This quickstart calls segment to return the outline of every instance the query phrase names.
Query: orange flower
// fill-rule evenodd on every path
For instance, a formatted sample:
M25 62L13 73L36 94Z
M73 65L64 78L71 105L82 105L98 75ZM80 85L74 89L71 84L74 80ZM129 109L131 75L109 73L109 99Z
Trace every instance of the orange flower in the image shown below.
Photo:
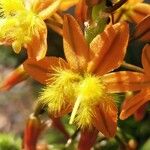
M122 92L130 90L137 90L142 87L138 86L139 81L143 80L144 75L140 73L123 71L121 72L108 73L121 66L126 50L129 36L128 25L127 23L120 23L113 25L109 25L102 34L96 36L90 44L90 46L88 46L83 36L83 34L78 24L72 16L66 15L64 19L64 27L63 31L64 37L63 41L64 45L64 50L66 58L66 61L60 58L52 57L47 57L39 61L29 59L24 63L24 67L27 72L35 79L42 83L47 84L47 85L41 94L39 98L39 103L47 107L50 114L55 117L59 117L64 115L72 111L70 121L71 125L74 121L79 127L84 128L90 128L94 126L96 128L106 136L111 137L115 135L117 124L117 108L113 96L109 93L118 92Z
M143 0L129 0L121 7L120 7L115 14L115 19L117 22L121 19L122 20L127 20L131 22L138 23L145 17L148 15L150 15L150 5L147 3L143 3Z
M122 107L121 113L120 115L120 119L124 120L125 119L134 114L135 112L137 116L136 118L137 118L138 120L138 116L141 118L142 120L142 116L140 116L139 115L143 115L142 114L138 114L138 112L144 113L143 111L144 105L146 105L150 100L150 91L149 82L148 82L150 79L150 52L149 54L150 49L150 45L147 44L144 48L143 50L142 57L142 62L145 73L145 84L147 84L145 88L143 86L143 88L139 93L132 97L126 99L123 104Z

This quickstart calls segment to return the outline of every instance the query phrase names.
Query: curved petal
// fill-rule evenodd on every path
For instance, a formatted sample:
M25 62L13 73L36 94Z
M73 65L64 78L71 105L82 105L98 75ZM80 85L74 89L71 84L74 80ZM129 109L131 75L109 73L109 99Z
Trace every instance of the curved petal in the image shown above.
M141 121L144 117L148 103L146 103L140 107L134 114L134 117L136 121Z
M88 6L86 5L86 1L84 0L80 0L76 6L75 11L75 17L76 19L82 28L84 25L85 20L86 22L87 16L87 12Z
M150 78L150 45L148 44L144 46L146 47L143 48L142 55L142 62L144 69L144 70L148 77L149 76Z
M65 11L71 7L75 5L80 1L78 0L63 0L59 8L60 10Z
M95 144L98 133L99 132L95 129L83 129L85 130L81 131L81 135L79 141L78 150L91 150L92 146Z
M83 69L82 70L86 68L88 59L88 46L85 40L82 32L78 24L74 18L70 15L65 15L64 20L63 32L64 38L63 37L64 49L65 55L67 60L70 65L71 68L76 70L81 69Z
M39 17L43 19L41 20L45 20L52 16L59 8L60 4L61 4L62 0L54 0L56 1L51 1L53 2L49 5L47 5L49 6L44 9L40 11L38 15L41 16Z
M54 68L57 67L62 67L67 68L68 65L67 64L63 59L54 57L45 57L44 59L37 61L34 59L28 59L23 63L25 71L28 71L26 72L34 78L34 79L43 84L46 84L49 80L51 77L54 71Z
M96 36L90 45L91 49L91 56L92 60L89 62L88 67L88 71L90 72L94 72L99 75L102 75L115 69L119 67L121 64L125 55L129 37L129 31L128 24L124 22L125 23L119 23L112 26L112 25L105 29L103 33L100 35Z
M52 108L48 106L48 112L54 117L56 118L61 117L62 117L67 114L69 114L72 110L72 105L71 104L66 102L64 105L64 107L59 110L61 111L54 112L50 112L49 110Z
M100 106L95 107L95 114L93 114L94 116L93 121L93 125L103 134L107 137L113 137L115 135L117 126L117 108L111 97L109 97L103 101L102 102L102 103L98 105Z
M130 98L127 98L124 102L122 106L120 117L120 119L124 120L125 119L132 115L133 114L144 104L150 100L150 89L145 89L141 91L141 92Z
M138 23L144 18L148 15L150 15L150 5L145 3L138 3L135 5L133 5L132 11L130 15L128 16L131 17L132 20L136 23Z
M30 0L30 3L32 3L32 11L33 11L37 13L43 10L49 6L49 4L50 6L53 0Z
M150 42L150 30L144 34L140 39L141 41L146 42Z
M136 39L139 38L144 41L145 40L146 41L150 41L150 15L148 15L148 16L144 18L141 22L138 22L140 23L136 25L138 26L136 26L134 36Z
M37 23L37 29L34 30L36 30L35 34L32 39L30 43L29 41L29 43L25 45L26 50L27 48L28 58L36 58L38 60L42 59L46 54L47 48L47 29L45 23L41 20L40 19Z
M9 90L16 85L21 82L27 79L28 77L28 76L24 69L23 70L23 65L21 65L19 66L12 71L4 78L2 82L0 82L0 91L5 91Z
M106 87L108 93L116 93L120 92L135 91L142 89L142 88L147 85L144 84L145 81L146 83L144 74L136 72L126 71L121 71L119 72L115 72L107 74L102 77L102 79Z

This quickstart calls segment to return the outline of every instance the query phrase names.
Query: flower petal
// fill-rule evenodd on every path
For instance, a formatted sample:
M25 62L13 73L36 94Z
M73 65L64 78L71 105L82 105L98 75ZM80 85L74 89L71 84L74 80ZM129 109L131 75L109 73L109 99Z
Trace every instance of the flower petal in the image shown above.
M146 109L148 105L148 103L146 103L140 107L134 114L134 117L136 121L141 121L144 117L146 110Z
M89 129L91 130L87 129L85 129L81 131L81 136L79 140L78 150L91 150L92 146L95 144L98 132L96 129Z
M135 5L133 5L132 13L128 16L131 17L134 22L137 23L138 23L144 18L148 15L150 15L150 5L145 3L138 3Z
M61 109L59 109L61 110L54 113L55 112L51 113L53 112L49 112L49 110L52 108L48 106L48 111L49 113L50 114L54 116L52 117L59 118L57 117L62 117L67 114L69 114L72 110L72 105L69 103L65 102L64 107Z
M45 9L45 8L47 8L49 5L51 5L51 4L53 0L32 0L33 2L32 2L32 11L36 12L37 13ZM31 1L31 0L30 0ZM31 2L30 2L31 3Z
M68 0L63 0L59 8L60 10L65 11L79 2L79 0L70 0L72 1Z
M92 60L89 62L88 67L88 71L90 72L94 72L99 75L102 75L115 69L119 67L121 64L125 55L126 50L128 42L129 37L129 33L128 24L124 22L125 23L119 23L112 26L111 24L108 28L107 27L101 35L96 36L90 45L91 49L91 56Z
M150 15L148 15L148 16L144 18L141 22L140 21L138 25L137 23L137 27L136 25L134 36L136 39L139 38L143 41L150 41Z
M106 87L108 93L116 93L121 92L134 91L139 90L144 87L144 83L142 86L142 82L146 82L145 79L145 78L144 74L136 72L126 71L122 71L118 72L115 72L107 74L102 77L103 82L105 83Z
M30 75L36 80L41 83L44 84L48 83L46 82L48 81L46 80L51 81L47 79L51 78L52 72L53 74L53 69L56 67L62 67L66 68L67 66L67 64L63 59L54 57L45 57L44 59L37 61L34 59L27 59L24 63L23 62L24 68L27 72Z
M47 29L45 23L40 21L41 22L37 22L37 23L41 23L41 24L37 29L36 33L33 37L31 41L32 42L30 42L27 44L25 46L27 50L28 56L28 58L36 58L38 60L42 59L46 54L47 48Z
M52 16L58 9L62 1L63 0L57 0L53 1L50 5L47 6L49 7L47 7L41 11L40 11L38 15L41 16L39 17L43 19L41 20L45 20Z
M103 134L107 137L113 137L115 134L117 126L117 108L111 97L109 97L103 101L100 105L95 108L95 112L93 120L93 125Z
M146 75L150 77L150 45L148 44L144 46L142 54L142 62L144 69L144 70L146 74Z
M125 100L122 106L120 117L120 119L124 120L125 119L132 115L133 114L144 104L150 100L150 89L143 89L141 92L130 98L130 97Z
M0 91L5 91L9 90L16 85L21 82L27 79L28 77L28 76L23 68L23 65L20 65L20 66L16 68L6 76L0 84Z
M76 70L86 68L87 63L88 59L88 46L85 40L82 32L78 24L74 18L70 15L65 15L64 20L63 32L64 36L63 40L64 44L64 49L65 55L67 60L70 65L71 68Z
M80 0L76 6L75 13L75 17L82 28L84 25L85 20L86 22L87 14L87 8L88 8L86 4L85 0Z

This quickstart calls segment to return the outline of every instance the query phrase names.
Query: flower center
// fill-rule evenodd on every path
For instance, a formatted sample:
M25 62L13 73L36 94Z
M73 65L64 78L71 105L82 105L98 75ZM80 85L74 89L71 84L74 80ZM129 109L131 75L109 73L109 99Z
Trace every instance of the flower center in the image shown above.
M93 75L87 74L85 74L83 79L79 84L77 94L77 99L74 106L71 116L70 121L69 123L72 124L75 118L76 114L78 114L79 109L86 109L86 112L90 114L90 112L88 112L88 110L91 111L91 107L96 105L100 103L102 99L106 94L105 90L105 86L102 81L101 78L97 77ZM83 113L82 118L86 118L86 113L85 115L85 117ZM81 105L82 107L82 108L80 107Z

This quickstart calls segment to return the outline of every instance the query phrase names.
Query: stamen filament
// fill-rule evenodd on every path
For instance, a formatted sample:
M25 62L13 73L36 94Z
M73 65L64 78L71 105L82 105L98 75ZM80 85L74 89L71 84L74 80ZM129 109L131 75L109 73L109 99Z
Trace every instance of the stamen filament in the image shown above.
M71 115L70 119L69 124L73 124L74 119L77 113L77 111L80 105L82 98L83 97L79 96L78 97L76 101L72 112Z

